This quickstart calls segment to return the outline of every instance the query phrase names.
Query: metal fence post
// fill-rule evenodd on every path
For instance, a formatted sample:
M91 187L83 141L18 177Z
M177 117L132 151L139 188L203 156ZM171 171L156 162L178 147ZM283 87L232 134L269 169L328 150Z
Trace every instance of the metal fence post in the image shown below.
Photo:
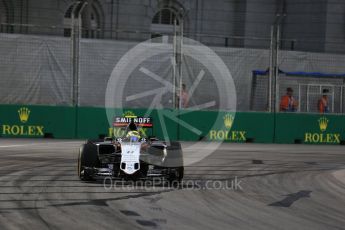
M71 45L72 71L72 85L73 89L72 94L72 102L74 106L78 106L79 102L79 62L81 31L81 14L84 8L87 4L87 2L85 2L81 3L79 0L74 6L72 10L72 14L71 37L72 40Z
M345 112L343 110L343 95L344 97L343 92L344 86L341 86L340 89L340 113L341 113Z
M174 22L173 40L173 52L172 65L173 83L173 99L172 104L174 109L176 109L177 94L176 93L176 67L177 59L176 54L177 48L176 50L177 40L177 31L176 26L177 28L177 21L175 17Z
M273 74L273 70L274 66L273 65L274 47L274 27L272 24L271 29L271 34L270 39L271 37L270 43L269 60L269 77L268 102L268 111L271 112L272 112L272 101L273 103L272 96L272 92Z
M181 17L180 28L180 36L179 52L179 92L180 96L179 103L179 109L183 108L182 107L182 100L181 96L183 80L182 71L183 52L183 29L184 19L185 18Z
M71 97L72 101L72 105L75 105L75 67L75 41L75 19L74 13L77 7L79 2L76 2L73 7L72 9L71 16L71 54L71 68L72 86L72 92Z
M277 25L276 35L276 39L275 56L275 111L277 111L279 106L279 55L280 37L280 25Z
M298 84L298 111L301 112L301 97L302 99L301 92L301 84Z

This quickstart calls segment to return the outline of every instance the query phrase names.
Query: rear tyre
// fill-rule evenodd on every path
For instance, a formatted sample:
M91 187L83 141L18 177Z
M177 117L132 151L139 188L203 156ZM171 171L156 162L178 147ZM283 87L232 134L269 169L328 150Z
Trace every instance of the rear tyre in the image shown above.
M178 142L172 142L171 141L170 146L167 146L167 150L168 156L166 160L166 165L169 169L170 167L171 172L168 178L168 181L171 186L178 187L180 184L184 176L183 155L181 144Z
M171 145L167 146L167 156L165 160L165 166L167 167L174 168L178 168L182 167L183 169L183 154L181 144L178 142L170 142L170 144Z
M167 180L170 186L173 187L179 187L181 184L184 174L184 167L178 167L180 168L176 168L168 177Z
M89 181L93 180L92 169L95 167L99 167L99 162L96 145L93 144L89 142L86 144L84 144L80 147L78 159L78 175L80 179L85 181Z

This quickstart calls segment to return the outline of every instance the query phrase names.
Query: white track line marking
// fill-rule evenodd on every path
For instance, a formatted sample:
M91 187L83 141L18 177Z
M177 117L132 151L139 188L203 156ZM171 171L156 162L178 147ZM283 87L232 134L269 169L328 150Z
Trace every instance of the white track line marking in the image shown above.
M25 145L3 145L5 146L0 146L0 148L7 148L16 147L27 146Z
M20 144L12 145L0 145L0 148L9 148L16 147L33 146L31 145L40 146L45 146L53 144L71 144L84 143L81 141L56 141L58 142L53 142L37 143Z

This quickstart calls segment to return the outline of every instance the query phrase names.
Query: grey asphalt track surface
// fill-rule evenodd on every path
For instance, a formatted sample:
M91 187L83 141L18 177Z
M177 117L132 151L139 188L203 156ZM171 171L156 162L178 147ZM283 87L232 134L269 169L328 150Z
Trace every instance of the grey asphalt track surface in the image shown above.
M345 229L345 155L344 146L236 144L222 144L216 152L199 162L185 168L185 181L181 187L174 188L162 183L133 186L122 182L108 182L105 188L102 180L87 183L79 180L77 176L77 150L82 141L55 140L0 139L0 229L214 229ZM191 143L182 143L185 147Z

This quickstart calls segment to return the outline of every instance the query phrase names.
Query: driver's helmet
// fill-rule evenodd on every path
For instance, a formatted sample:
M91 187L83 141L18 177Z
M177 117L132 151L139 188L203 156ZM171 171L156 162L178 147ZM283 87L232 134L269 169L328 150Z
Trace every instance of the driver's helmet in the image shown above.
M128 129L132 131L136 131L138 129L136 124L133 122L132 122L128 125Z
M140 135L138 131L129 131L126 136L129 140L131 142L135 142L139 141L140 137Z

